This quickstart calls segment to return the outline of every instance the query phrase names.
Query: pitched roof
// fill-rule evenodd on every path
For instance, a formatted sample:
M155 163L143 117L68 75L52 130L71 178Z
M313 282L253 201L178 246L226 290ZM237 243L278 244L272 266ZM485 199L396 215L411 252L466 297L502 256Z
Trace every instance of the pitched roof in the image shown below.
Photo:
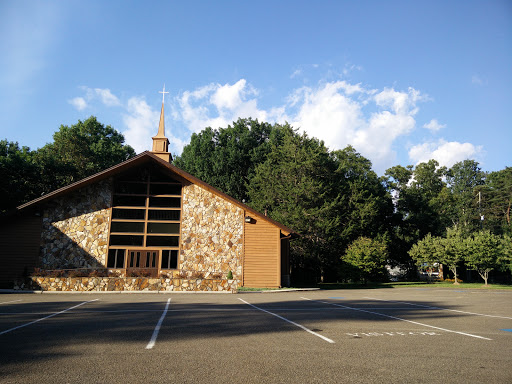
M198 185L212 193L230 202L256 217L271 223L280 229L286 236L296 234L295 231L268 217L206 183L155 155L148 150L134 157L119 164L69 185L51 192L31 201L17 207L17 211L23 210L30 207L34 207L58 197L113 176L130 168L147 163L152 162L166 168L191 183Z

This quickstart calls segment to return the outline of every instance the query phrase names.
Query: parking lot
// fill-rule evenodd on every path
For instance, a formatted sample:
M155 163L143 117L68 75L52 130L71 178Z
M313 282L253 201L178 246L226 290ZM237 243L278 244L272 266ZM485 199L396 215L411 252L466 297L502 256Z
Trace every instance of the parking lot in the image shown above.
M118 383L122 382L151 383L379 383L383 382L406 383L512 383L512 291L398 288L390 289L285 292L281 293L197 294L176 293L162 294L78 294L0 294L0 383Z

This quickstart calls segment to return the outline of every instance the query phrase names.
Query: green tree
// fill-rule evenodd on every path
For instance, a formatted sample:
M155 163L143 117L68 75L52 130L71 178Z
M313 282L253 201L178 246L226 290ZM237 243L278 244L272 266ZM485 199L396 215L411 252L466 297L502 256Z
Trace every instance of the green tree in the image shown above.
M59 129L53 136L54 141L46 145L34 152L34 160L40 168L40 176L38 182L37 189L44 194L92 175L124 161L136 155L133 148L124 144L124 136L110 126L105 126L97 121L96 117L92 116L86 120L70 126L61 125Z
M336 209L339 199L337 192L333 187L332 179L334 171L334 165L323 142L309 137L305 134L300 135L289 125L281 127L278 135L274 135L270 141L270 151L265 161L257 166L248 184L248 194L251 206L262 212L266 211L270 217L294 229L300 234L300 238L292 241L292 269L315 270L323 277L327 268L335 264L333 252L339 238L339 219Z
M413 261L408 253L412 246L429 233L433 236L444 236L446 226L450 226L449 213L452 201L451 196L443 180L446 174L446 168L440 167L437 161L431 160L426 163L420 163L416 167L410 166L395 166L386 171L383 182L389 192L393 197L395 211L391 221L392 225L390 250L395 264L408 270L411 275L415 269Z
M91 117L83 122L81 121L70 127L62 125L53 137L54 141L32 152L28 147L19 147L18 143L13 143L6 140L0 141L0 176L4 182L0 188L0 211L12 209L19 205L42 195L120 163L135 155L135 151L129 146L124 144L124 136L112 128L99 123L95 117Z
M453 196L454 203L452 206L452 221L462 232L466 237L473 232L478 230L480 221L480 214L478 210L476 187L484 184L485 174L480 168L477 161L472 160L464 160L453 165L447 173L446 177L448 186Z
M503 239L499 236L493 234L488 231L481 231L475 233L470 237L465 240L468 251L465 256L465 260L468 266L477 271L484 281L487 287L488 284L489 273L493 270L505 266L504 247Z
M18 142L9 142L6 140L0 140L0 178L2 181L0 184L0 212L5 212L31 199L37 197L38 193L36 186L36 181L39 176L39 171L37 165L33 160L33 154L28 147L19 147Z
M43 167L43 172L48 171L50 177L57 168L63 183L69 184L113 166L135 156L135 152L132 147L124 144L124 136L110 126L106 126L97 121L96 117L92 116L86 120L70 126L61 125L59 129L53 136L54 141L39 149L37 156Z
M178 167L206 182L240 201L248 200L247 189L246 185L254 172L256 166L264 161L269 151L271 135L276 134L279 129L278 125L273 126L267 123L260 122L250 119L239 119L228 127L215 130L209 127L197 134L193 134L190 142L184 149L181 155L175 159L174 164Z
M347 249L343 261L346 263L359 273L359 278L365 283L370 280L383 281L386 277L386 261L388 257L388 253L386 241L382 239L372 239L365 237L360 237L350 244Z
M426 271L428 275L430 281L432 281L432 275L434 270L439 264L438 253L437 255L435 243L437 240L429 233L424 238L413 245L409 251L409 254L419 267L421 269Z
M511 208L512 206L512 167L507 167L504 169L496 172L492 172L487 175L484 185L478 188L480 195L482 213L484 218L483 223L484 227L495 233L512 234Z
M332 151L331 156L336 168L334 174L334 188L340 197L337 207L337 213L340 219L340 236L344 240L343 249L360 236L373 237L386 234L389 230L390 219L393 214L393 206L391 197L372 168L371 161L361 156L352 146L348 146L342 150Z
M453 273L455 282L453 284L459 284L458 279L457 269L460 263L464 261L468 252L467 246L462 235L460 230L448 228L446 237L442 238L438 237L434 239L434 246L436 250L436 255L440 263L448 266L449 270Z

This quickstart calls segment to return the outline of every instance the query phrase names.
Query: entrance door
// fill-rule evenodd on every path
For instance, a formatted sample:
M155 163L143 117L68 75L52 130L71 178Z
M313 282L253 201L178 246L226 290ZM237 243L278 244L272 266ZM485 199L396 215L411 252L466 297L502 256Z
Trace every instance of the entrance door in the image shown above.
M130 274L130 272L139 273L142 275L142 273L150 275L147 277L157 277L158 271L158 250L131 250L128 252L127 267L127 273Z

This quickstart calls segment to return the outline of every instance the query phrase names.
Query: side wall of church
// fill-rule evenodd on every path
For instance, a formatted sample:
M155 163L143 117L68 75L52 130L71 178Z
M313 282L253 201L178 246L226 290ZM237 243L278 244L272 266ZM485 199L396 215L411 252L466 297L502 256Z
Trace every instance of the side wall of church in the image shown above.
M233 279L241 281L243 264L243 234L244 210L199 186L192 184L183 187L181 247L179 268L184 271L197 271L207 273L222 273L224 277L230 270L233 275Z
M40 266L44 269L89 268L101 268L105 266L108 250L108 238L110 214L110 209L112 201L112 184L110 180L105 180L80 189L50 202L44 209L40 251Z

